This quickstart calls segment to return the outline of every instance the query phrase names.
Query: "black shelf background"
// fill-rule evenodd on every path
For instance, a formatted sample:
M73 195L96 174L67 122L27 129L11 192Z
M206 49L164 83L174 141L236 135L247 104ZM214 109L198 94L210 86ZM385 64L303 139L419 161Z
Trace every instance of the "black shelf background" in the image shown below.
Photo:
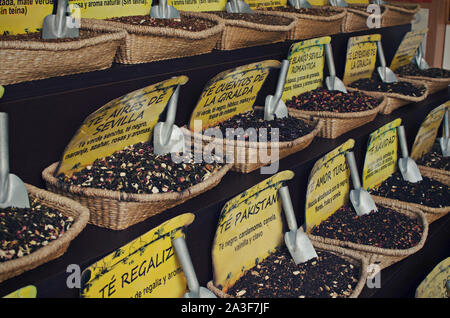
M115 65L107 70L30 82L7 86L5 96L0 102L0 111L9 113L10 120L10 153L11 171L21 177L24 181L43 188L41 170L59 159L65 147L85 117L109 101L136 89L179 75L187 75L191 80L181 88L176 124L182 125L186 124L206 82L220 72L238 66L267 59L281 60L286 57L293 40L281 43L230 51L216 51L204 55L137 65ZM231 172L226 175L218 186L208 192L122 231L114 231L89 225L72 243L62 257L0 284L0 297L29 284L38 286L38 297L78 297L78 290L66 288L66 269L69 264L79 264L83 269L109 253L169 219L183 213L192 212L196 217L194 222L186 231L188 245L200 283L204 285L212 278L211 257L210 252L220 210L227 200L268 177L256 171L247 175ZM291 169L296 175L289 185L298 223L302 225L303 219L307 178L314 163L322 156L350 138L356 141L354 152L358 165L362 166L368 134L383 125L399 117L403 119L410 147L424 117L431 110L449 99L449 91L443 91L428 97L426 101L406 106L389 115L380 115L372 122L333 140L318 138L306 149L281 160L279 170ZM429 271L441 260L449 255L450 237L447 230L450 220L449 215L431 225L429 238L424 248L414 255L382 271L382 289L364 289L361 297L412 297L416 287ZM337 75L342 77L344 69L346 46L349 37L362 34L381 33L387 62L391 60L404 34L410 30L410 24L388 28L331 36ZM261 106L266 95L273 93L278 75L276 70L265 83L255 104Z

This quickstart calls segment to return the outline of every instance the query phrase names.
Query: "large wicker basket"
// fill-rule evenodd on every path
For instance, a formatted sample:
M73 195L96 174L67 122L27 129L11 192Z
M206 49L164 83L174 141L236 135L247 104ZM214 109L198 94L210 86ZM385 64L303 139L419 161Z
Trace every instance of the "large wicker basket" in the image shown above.
M376 196L372 196L376 204L389 208L391 208L398 212L420 221L423 227L423 231L421 239L417 245L408 249L393 249L381 248L373 246L360 244L322 237L320 236L310 235L311 241L341 247L350 250L367 258L370 264L375 264L379 266L379 270L386 268L419 251L423 246L428 235L428 222L424 214L417 208L404 204L396 204L387 200L384 200Z
M72 200L35 187L31 185L26 184L27 190L29 195L30 201L36 200L43 205L55 209L67 217L72 217L74 221L69 230L56 240L52 241L47 245L26 256L8 261L0 263L0 282L23 273L59 257L65 253L70 243L85 227L89 219L89 210L78 203Z
M429 166L418 165L418 167L422 175L426 176L444 184L448 186L450 186L450 171L428 167Z
M326 111L321 112L300 110L292 108L288 108L290 115L297 118L310 122L316 120L320 120L324 123L318 135L320 137L329 139L333 139L337 138L343 134L356 128L364 125L374 120L377 115L385 106L387 102L386 98L380 97L381 102L376 108L366 111L346 113L338 113Z
M450 78L435 78L419 76L402 75L401 77L419 82L424 83L427 85L428 89L428 94L433 94L442 90L447 89L450 84Z
M98 31L98 35L88 38L65 42L22 41L24 40L4 41L0 41L0 84L6 85L58 76L62 76L73 74L105 69L111 66L118 47L124 40L126 36L126 32L119 30L110 30L104 27L95 25L94 21L90 19L81 19L81 30Z
M371 91L361 90L349 87L347 89L350 91L359 91L376 98L380 98L385 97L386 99L385 107L380 110L380 114L390 114L395 110L401 107L411 103L420 102L426 99L429 93L428 85L425 83L405 78L397 77L399 81L406 81L412 83L414 86L419 87L425 86L426 89L424 94L422 96L416 97L409 96L403 95L396 93L391 93L375 91Z
M372 13L366 12L367 4L351 4L346 9L346 16L343 25L343 32L347 32L347 33L365 30L369 29L368 28L367 21ZM380 18L381 20L381 28L383 25L383 21L388 11L390 9L383 5L384 6L380 6L385 10L381 14Z
M267 25L249 22L241 20L221 19L225 22L225 27L222 36L217 43L216 48L220 50L231 50L259 45L263 45L285 41L291 31L295 28L298 21L296 17L291 15L286 15L280 12L269 12L259 11L256 13L271 16L272 15L283 17L291 20L290 25Z
M180 204L216 186L231 167L231 164L224 165L221 169L214 173L205 180L181 192L162 193L150 194L132 194L123 192L92 188L86 188L78 186L63 186L54 175L58 162L49 166L42 172L42 176L49 190L70 198L89 208L90 212L90 218L89 222L97 226L117 230L121 230L127 228L148 218Z
M420 5L411 3L406 3L390 1L385 4L387 11L382 20L382 27L386 27L411 23L414 17L414 15L420 11Z
M198 32L194 32L170 28L143 26L132 25L123 23L103 20L97 20L98 24L112 30L118 28L127 31L126 41L120 47L116 59L117 63L130 64L135 64L198 55L208 53L212 51L220 37L224 27L222 20L215 16L210 14L191 12L180 12L181 17L194 17L211 21L215 23L214 27Z
M355 288L349 298L357 298L360 294L364 287L366 283L367 277L369 273L368 263L367 259L359 254L353 252L339 247L321 243L322 242L312 241L313 245L317 251L323 251L330 252L348 261L352 264L360 268L360 275L359 280ZM209 281L207 284L208 289L210 289L217 297L224 298L234 298L214 285L213 281Z

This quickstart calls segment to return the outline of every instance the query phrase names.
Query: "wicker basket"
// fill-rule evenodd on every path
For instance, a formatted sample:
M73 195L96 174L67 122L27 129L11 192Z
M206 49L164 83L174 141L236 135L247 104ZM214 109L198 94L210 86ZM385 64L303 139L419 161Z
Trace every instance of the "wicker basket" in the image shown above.
M447 89L450 84L450 78L435 78L418 76L402 75L401 77L405 79L414 80L421 83L425 83L427 85L428 89L428 94L433 94L442 90Z
M417 165L422 175L431 178L448 186L450 186L450 171L439 169L429 167L421 165Z
M183 127L182 130L185 135L191 135L196 140L202 140L203 145L205 146L211 143L219 145L225 150L233 151L228 155L233 157L234 162L231 170L246 174L271 163L261 162L258 149L267 149L267 156L271 157L271 150L273 146L271 142L255 142L217 139L198 133L194 133ZM281 159L304 149L310 145L312 141L322 128L323 122L315 120L309 123L315 126L313 131L306 135L298 138L292 141L282 142L278 142L278 158Z
M211 28L198 32L194 32L170 28L131 25L123 23L103 20L97 20L98 25L102 25L108 29L115 29L119 28L127 31L126 42L120 46L115 62L126 64L136 64L169 59L205 54L212 51L220 37L224 27L222 20L215 16L210 14L180 11L181 17L195 17L207 20L213 21L216 25Z
M127 228L148 218L180 204L216 186L231 167L231 164L224 165L221 169L214 173L204 181L193 186L181 192L174 193L140 194L131 194L123 192L106 190L93 188L85 188L78 186L63 186L54 175L58 162L49 166L42 172L42 176L49 190L70 198L89 208L90 212L90 218L89 222L97 226L117 230L121 230Z
M364 287L367 279L368 274L368 262L366 258L358 254L348 250L339 247L321 243L320 242L312 241L314 246L317 251L325 251L330 252L348 261L352 264L358 266L360 269L360 277L358 282L355 288L349 298L357 298L360 294ZM207 288L211 290L217 297L222 298L232 298L234 297L224 292L220 289L214 285L213 281L209 281L207 284Z
M23 273L61 256L65 253L70 243L85 227L89 219L89 210L78 203L50 192L37 188L31 185L26 184L30 200L36 200L43 205L57 210L64 215L73 218L74 222L67 232L66 232L59 238L51 242L47 245L26 256L8 261L0 263L0 282Z
M372 13L366 12L367 4L351 4L346 9L346 16L344 20L343 27L343 32L347 32L347 33L365 30L368 30L367 21ZM383 26L383 21L385 17L389 10L386 6L380 6L385 9L381 15L381 26Z
M390 114L395 110L401 107L411 103L419 102L425 100L428 96L429 92L428 85L425 83L409 79L406 79L401 77L397 77L399 81L406 81L411 83L417 87L425 86L426 90L424 94L419 97L415 97L403 95L396 93L390 93L375 91L371 91L361 90L349 87L347 89L350 91L359 91L376 98L380 98L385 97L386 99L385 107L380 110L380 114Z
M385 4L385 6L388 9L382 20L382 27L386 27L411 23L414 17L414 15L420 11L420 5L416 4L408 3L396 2L391 1Z
M269 12L259 11L256 13L271 16L280 16L291 20L290 25L267 25L254 23L241 20L221 19L225 22L225 27L221 37L217 43L216 48L220 50L231 50L248 47L268 44L285 41L290 33L296 26L298 21L296 17L279 12Z
M310 235L312 241L341 247L362 255L368 259L369 263L378 265L380 270L386 268L419 251L423 246L428 235L428 222L424 214L417 208L404 204L395 204L389 200L385 200L379 197L371 195L377 205L379 205L393 209L412 218L420 220L423 227L423 231L421 239L417 245L408 249L389 249L360 244L322 237L320 236Z
M387 101L385 97L381 97L381 103L374 109L365 111L348 113L338 113L326 111L321 112L315 111L305 111L292 108L288 108L290 115L294 117L299 118L308 122L319 119L324 123L318 135L320 137L329 139L333 139L337 138L343 134L366 124L374 120L378 113L384 108Z
M32 41L0 41L0 85L6 85L58 76L62 76L73 74L105 69L111 66L118 47L124 40L126 36L126 32L119 30L108 30L103 27L95 25L91 19L81 19L81 30L99 31L99 35L89 38L57 43L52 42Z

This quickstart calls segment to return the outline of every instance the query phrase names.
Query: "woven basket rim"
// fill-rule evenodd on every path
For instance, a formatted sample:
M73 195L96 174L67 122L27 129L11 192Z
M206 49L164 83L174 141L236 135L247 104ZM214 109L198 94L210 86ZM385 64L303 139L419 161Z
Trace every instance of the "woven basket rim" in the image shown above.
M298 21L297 17L294 15L288 15L278 12L255 11L257 14L279 16L291 20L291 23L287 25L268 25L255 23L242 20L235 20L219 18L224 22L225 26L232 26L244 28L253 29L259 31L282 32L290 31L297 25Z
M448 82L450 85L450 78L437 78L421 76L405 75L400 76L403 78L404 78L417 81L426 81L431 82L444 83Z
M0 49L10 49L33 50L58 51L75 50L104 43L106 42L124 40L127 34L125 31L118 29L108 29L95 23L94 19L81 19L81 29L103 32L103 34L97 35L89 38L67 42L53 43L55 42L23 41L18 40L12 41L0 41Z
M277 11L277 10L272 11L256 10L256 12L273 12L282 13L284 17L284 15L292 15L298 18L298 19L311 20L318 21L322 21L326 22L338 20L344 18L346 15L346 10L343 8L338 7L318 6L314 6L314 8L330 8L337 13L330 16L320 16L309 14L307 14L292 12Z
M365 285L368 273L368 261L366 257L356 252L334 245L325 244L321 242L315 241L311 241L316 250L320 250L330 252L343 258L349 258L358 263L358 265L360 268L360 276L357 284L355 288L349 298L357 298L363 289ZM214 285L214 281L210 280L207 284L207 287L217 295L220 297L229 298L235 297L224 292Z
M385 6L389 8L391 10L401 12L401 13L414 14L420 11L420 6L419 4L411 3L393 2L390 2L385 4Z
M156 202L189 198L198 193L212 184L217 180L222 178L231 168L233 164L224 164L221 168L210 175L207 179L188 188L180 192L173 192L150 194L136 194L88 187L74 186L76 185L65 186L60 183L57 178L53 175L59 162L55 162L42 171L42 177L44 181L56 188L63 189L70 194L79 195L86 197L90 197L108 199L126 202Z
M417 165L421 171L422 169L425 171L432 174L441 174L444 176L449 176L450 178L450 171L444 169L440 169L426 166L418 164Z
M11 271L14 271L27 266L35 264L37 266L41 264L43 260L48 259L58 252L59 248L69 243L84 229L88 222L89 218L89 210L76 201L70 199L36 187L26 183L27 192L32 196L37 198L42 201L47 200L56 202L61 205L65 206L71 210L78 212L78 216L74 218L74 222L67 232L57 239L50 242L47 246L42 247L30 254L25 256L1 263L0 264L0 274L6 274ZM42 204L45 205L44 201Z
M336 239L325 238L323 237L310 234L309 235L313 241L318 241L327 244L335 245L354 250L385 256L392 256L396 257L401 256L408 256L420 250L425 243L429 229L429 224L423 212L416 207L407 205L402 203L398 204L394 204L391 202L383 200L379 196L371 195L377 205L400 210L396 210L396 212L409 216L413 216L421 221L424 228L422 234L420 241L413 247L406 249L393 249L383 248L351 242L347 242Z
M181 128L184 134L189 135L195 138L201 138L202 141L207 142L211 142L220 144L224 144L230 146L250 148L272 147L272 145L276 143L270 142L253 142L238 140L232 140L215 138L210 136L206 136L200 133L193 132L184 126ZM319 132L323 125L323 122L319 120L316 120L314 129L306 135L300 137L291 141L278 142L277 144L279 149L291 148L308 140L315 137Z
M216 23L213 27L200 31L196 32L164 27L138 26L119 22L102 20L96 20L96 24L104 26L109 29L111 28L125 30L128 34L149 35L164 37L168 37L183 38L195 40L208 38L222 31L225 25L222 19L211 14L195 12L180 11L180 16L195 17L212 21Z
M385 96L381 96L382 100L379 105L372 109L364 111L345 113L338 113L327 111L310 111L292 108L288 107L289 112L292 112L292 114L301 114L314 117L325 119L350 119L368 117L374 114L378 114L385 106L387 102L387 98Z

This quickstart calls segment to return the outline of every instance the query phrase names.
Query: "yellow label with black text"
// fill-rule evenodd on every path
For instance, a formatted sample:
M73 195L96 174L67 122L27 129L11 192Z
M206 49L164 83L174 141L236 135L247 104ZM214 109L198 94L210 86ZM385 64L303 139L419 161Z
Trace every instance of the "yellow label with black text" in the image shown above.
M182 298L186 291L186 279L181 266L176 256L172 241L183 235L183 228L191 224L195 217L192 213L185 213L169 220L113 252L99 261L88 267L83 273L83 285L81 289L81 296L85 298Z
M287 0L245 0L245 1L250 7L252 9L264 8L271 7L286 6L287 4Z
M202 120L201 130L216 126L220 123L238 114L247 112L252 110L255 101L259 92L271 69L281 67L281 62L274 60L266 60L225 71L217 75L207 83L191 116L189 127L190 131L194 131L194 121ZM196 125L195 128L200 129L200 125Z
M420 127L415 139L410 156L413 160L417 160L430 151L436 141L436 139L440 125L445 114L446 109L450 107L450 101L447 102L432 110L427 116Z
M371 134L369 139L364 164L362 178L362 187L367 190L377 186L392 175L397 169L397 158L398 148L397 127L401 125L401 117L380 128Z
M41 31L43 22L45 17L53 13L53 0L0 0L0 34L17 34ZM82 18L93 18L102 19L114 17L149 14L150 7L152 2L151 0L69 0L70 7L69 11L72 13L73 17Z
M381 34L374 34L372 35L367 35L354 37L350 38L348 42L346 60L343 82L347 85L359 79L370 78L375 68L377 57L377 41L381 40Z
M282 97L283 101L289 100L293 97L320 87L322 87L324 62L324 44L330 43L331 37L327 36L319 38L307 40L295 43L291 46L288 55L288 59L290 62Z
M69 176L100 158L107 156L130 145L142 142L148 141L161 114L164 110L177 85L184 85L189 79L185 76L179 76L132 92L119 98L113 100L87 117L64 151L57 173L63 173Z
M277 190L282 187L284 182L292 179L294 175L292 171L285 170L261 182L227 202L221 212L212 250L212 256L214 272L214 284L225 292L247 271L269 256L274 250L283 244L282 221L282 203Z
M184 11L200 12L215 11L225 11L225 7L228 0L168 0L167 3L172 6L179 10Z
M408 32L404 37L397 50L391 63L390 68L394 71L399 68L406 65L410 64L410 63L428 31L428 28L423 30L416 30Z
M308 2L312 5L319 5L323 6L325 5L329 5L329 0L308 0ZM346 0L347 3L352 4L368 4L369 2L369 0Z
M3 297L4 298L36 298L37 294L37 289L35 286L31 285L24 287L17 290Z
M329 217L341 207L348 202L350 187L349 179L350 175L350 171L346 159L345 153L353 148L355 141L352 139L349 140L337 148L327 154L316 162L310 174L308 182L305 209L305 221L307 234L311 232L311 230Z

